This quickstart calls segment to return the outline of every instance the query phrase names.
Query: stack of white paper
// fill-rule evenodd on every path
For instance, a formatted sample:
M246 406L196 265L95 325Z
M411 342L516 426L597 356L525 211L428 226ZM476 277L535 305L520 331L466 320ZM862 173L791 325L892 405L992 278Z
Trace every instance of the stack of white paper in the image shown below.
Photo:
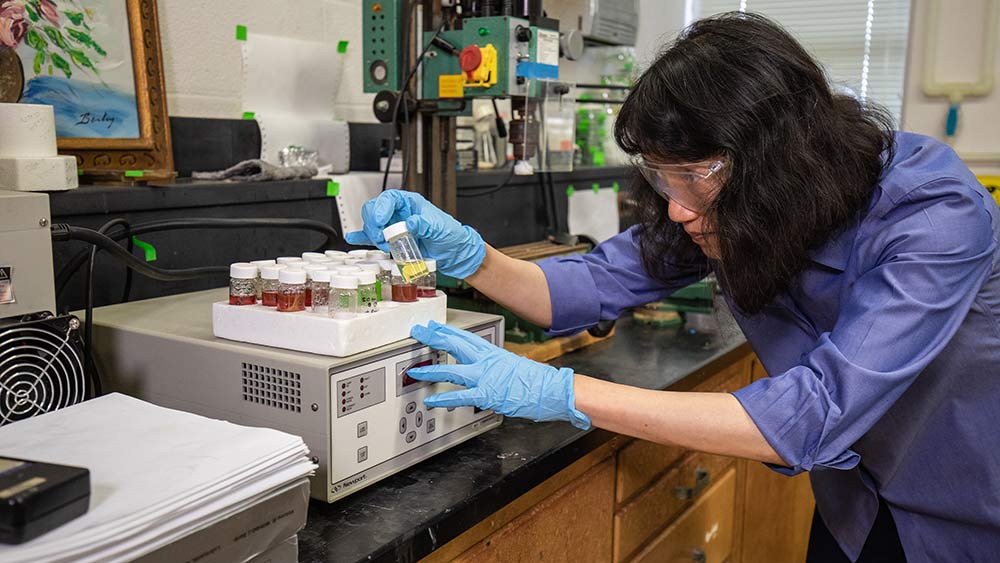
M91 495L89 513L21 546L0 546L0 561L60 563L111 562L132 560L224 519L248 507L300 485L315 469L302 438L270 429L246 427L156 406L121 394L110 394L84 403L0 428L0 455L84 467L91 471Z

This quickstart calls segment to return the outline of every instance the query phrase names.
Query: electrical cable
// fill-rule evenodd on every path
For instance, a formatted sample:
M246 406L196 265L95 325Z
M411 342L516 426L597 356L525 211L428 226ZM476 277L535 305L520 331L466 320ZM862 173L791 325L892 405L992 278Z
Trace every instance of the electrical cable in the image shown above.
M176 219L155 221L131 226L128 233L107 234L111 239L119 240L126 237L137 236L149 233L180 229L197 229L258 228L299 229L316 231L326 235L327 239L318 249L325 249L341 236L333 227L319 221L300 219L271 219L267 218L253 219L193 218L195 219ZM55 278L57 298L61 295L72 277L85 262L91 250L84 250L66 262Z
M385 191L387 187L388 177L390 172L395 150L396 129L398 122L398 117L400 105L404 98L409 87L409 83L419 68L421 63L433 42L445 28L447 21L442 21L441 25L437 29L417 57L401 86L400 94L397 98L394 107L392 115L392 134L390 138L389 152L387 158L386 168L384 172L381 191Z
M98 253L99 247L95 245L91 249L88 262L87 275L85 282L85 304L84 335L84 359L91 359L92 341L92 312L94 304L93 285L93 279L97 253ZM97 233L104 234L116 226L122 226L127 234L129 229L129 223L120 217L107 222L98 229ZM97 378L96 372L91 377Z
M505 179L495 186L491 187L479 192L470 193L463 191L458 191L457 197L473 198L474 197L481 197L493 194L507 187L514 176L514 166L510 165L508 174Z

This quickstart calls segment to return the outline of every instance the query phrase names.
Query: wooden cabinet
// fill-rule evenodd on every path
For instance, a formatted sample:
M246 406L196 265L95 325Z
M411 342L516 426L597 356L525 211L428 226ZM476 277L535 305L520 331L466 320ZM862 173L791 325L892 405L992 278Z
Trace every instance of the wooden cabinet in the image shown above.
M814 503L805 474L791 479L771 471L759 463L689 451L619 436L515 501L426 558L423 563L454 561L465 563L524 561L642 563L678 562L729 563L803 562ZM754 357L748 354L709 374L702 373L693 381L685 382L685 391L733 391L746 385L754 378L767 377Z

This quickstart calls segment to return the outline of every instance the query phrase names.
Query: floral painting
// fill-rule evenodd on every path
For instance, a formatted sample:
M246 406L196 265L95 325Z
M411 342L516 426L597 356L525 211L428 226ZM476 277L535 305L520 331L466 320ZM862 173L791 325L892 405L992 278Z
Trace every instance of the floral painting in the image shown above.
M63 138L100 138L105 139L138 138L140 134L128 16L125 0L0 0L0 47L14 49L21 61L25 77L22 103L54 105L57 136Z

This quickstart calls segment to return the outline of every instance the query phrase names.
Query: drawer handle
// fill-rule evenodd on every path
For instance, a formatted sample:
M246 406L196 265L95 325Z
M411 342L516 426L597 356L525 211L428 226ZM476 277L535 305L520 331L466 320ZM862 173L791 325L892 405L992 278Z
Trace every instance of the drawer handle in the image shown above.
M707 555L706 555L705 551L699 548L695 548L692 553L692 560L696 563L706 563L707 559Z
M695 484L691 487L675 487L675 497L681 500L691 500L710 484L711 479L709 471L702 468L698 468L695 473Z

